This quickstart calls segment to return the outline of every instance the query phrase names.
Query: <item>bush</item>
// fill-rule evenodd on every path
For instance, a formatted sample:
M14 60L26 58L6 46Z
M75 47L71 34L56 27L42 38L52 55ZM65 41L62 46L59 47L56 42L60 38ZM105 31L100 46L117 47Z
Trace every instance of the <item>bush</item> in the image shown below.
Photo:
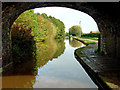
M74 27L73 25L70 29L69 27L69 35L81 37L82 33L82 28L80 26L76 25Z
M80 37L98 37L100 33L89 33L88 34L84 34Z

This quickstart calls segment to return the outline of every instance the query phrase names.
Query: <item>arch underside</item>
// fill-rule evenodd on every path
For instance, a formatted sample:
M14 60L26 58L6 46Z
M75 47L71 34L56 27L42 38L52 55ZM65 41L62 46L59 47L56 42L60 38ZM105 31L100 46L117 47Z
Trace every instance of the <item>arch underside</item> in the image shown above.
M27 10L36 8L45 7L55 6L64 7L75 9L86 13L92 17L96 22L98 26L100 33L101 33L100 38L100 51L103 51L112 57L114 57L120 59L120 29L119 31L120 25L120 16L118 12L119 10L119 3L95 3L77 2L19 2L21 3L18 2L14 3L2 3L2 49L3 47L2 54L2 59L3 67L8 65L12 62L11 55L12 54L11 49L11 39L10 32L11 26L13 23L21 13Z

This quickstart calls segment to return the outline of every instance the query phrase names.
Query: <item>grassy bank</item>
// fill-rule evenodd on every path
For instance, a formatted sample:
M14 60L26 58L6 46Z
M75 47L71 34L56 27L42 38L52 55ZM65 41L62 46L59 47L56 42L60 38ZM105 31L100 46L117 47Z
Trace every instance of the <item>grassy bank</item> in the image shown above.
M84 38L81 38L75 37L73 38L84 42L86 45L91 44L96 44L96 41L88 40Z
M90 39L94 40L98 40L99 34L101 33L89 33L85 34L82 34L81 38Z
M98 38L96 37L82 37L80 38L87 39L98 40Z
M87 47L82 47L75 50L76 54L79 56L85 57L85 55L81 52L85 49L89 49L91 47L89 46L85 46Z
M89 40L82 38L78 38L81 40L87 43L88 44L96 44L96 41Z

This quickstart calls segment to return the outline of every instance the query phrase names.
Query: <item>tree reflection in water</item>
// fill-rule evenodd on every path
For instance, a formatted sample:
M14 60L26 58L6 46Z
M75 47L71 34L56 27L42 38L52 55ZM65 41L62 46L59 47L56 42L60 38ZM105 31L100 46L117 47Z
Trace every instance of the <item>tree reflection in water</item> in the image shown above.
M81 42L74 39L70 40L72 39L69 39L69 44L73 47L78 47L82 46L82 43Z
M14 67L13 69L8 72L4 74L3 73L2 80L2 87L5 88L32 88L34 84L36 81L36 76L38 73L38 68L39 68L45 65L48 61L54 59L52 58L57 58L59 56L64 52L65 48L65 43L63 38L63 40L57 39L58 40L54 39L50 39L44 42L40 42L36 43L36 55L34 59L31 55L31 61L30 59L23 63ZM27 57L26 59L28 59Z
M37 60L39 64L39 68L40 67L46 64L48 61L54 59L52 58L57 58L59 56L64 52L65 48L64 38L63 40L59 39L50 39L52 40L48 40L44 42L37 43L36 45L37 49L36 54L36 60Z

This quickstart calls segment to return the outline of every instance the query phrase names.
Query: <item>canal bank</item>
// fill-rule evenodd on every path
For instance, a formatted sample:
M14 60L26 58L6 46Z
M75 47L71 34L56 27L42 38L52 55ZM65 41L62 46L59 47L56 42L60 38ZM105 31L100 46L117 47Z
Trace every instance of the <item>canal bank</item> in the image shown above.
M112 60L109 56L98 53L95 53L96 47L97 49L97 44L90 44L87 46L82 48L76 49L74 53L76 58L80 63L89 75L96 85L98 85L99 89L102 90L119 90L120 88L120 69L119 60Z

